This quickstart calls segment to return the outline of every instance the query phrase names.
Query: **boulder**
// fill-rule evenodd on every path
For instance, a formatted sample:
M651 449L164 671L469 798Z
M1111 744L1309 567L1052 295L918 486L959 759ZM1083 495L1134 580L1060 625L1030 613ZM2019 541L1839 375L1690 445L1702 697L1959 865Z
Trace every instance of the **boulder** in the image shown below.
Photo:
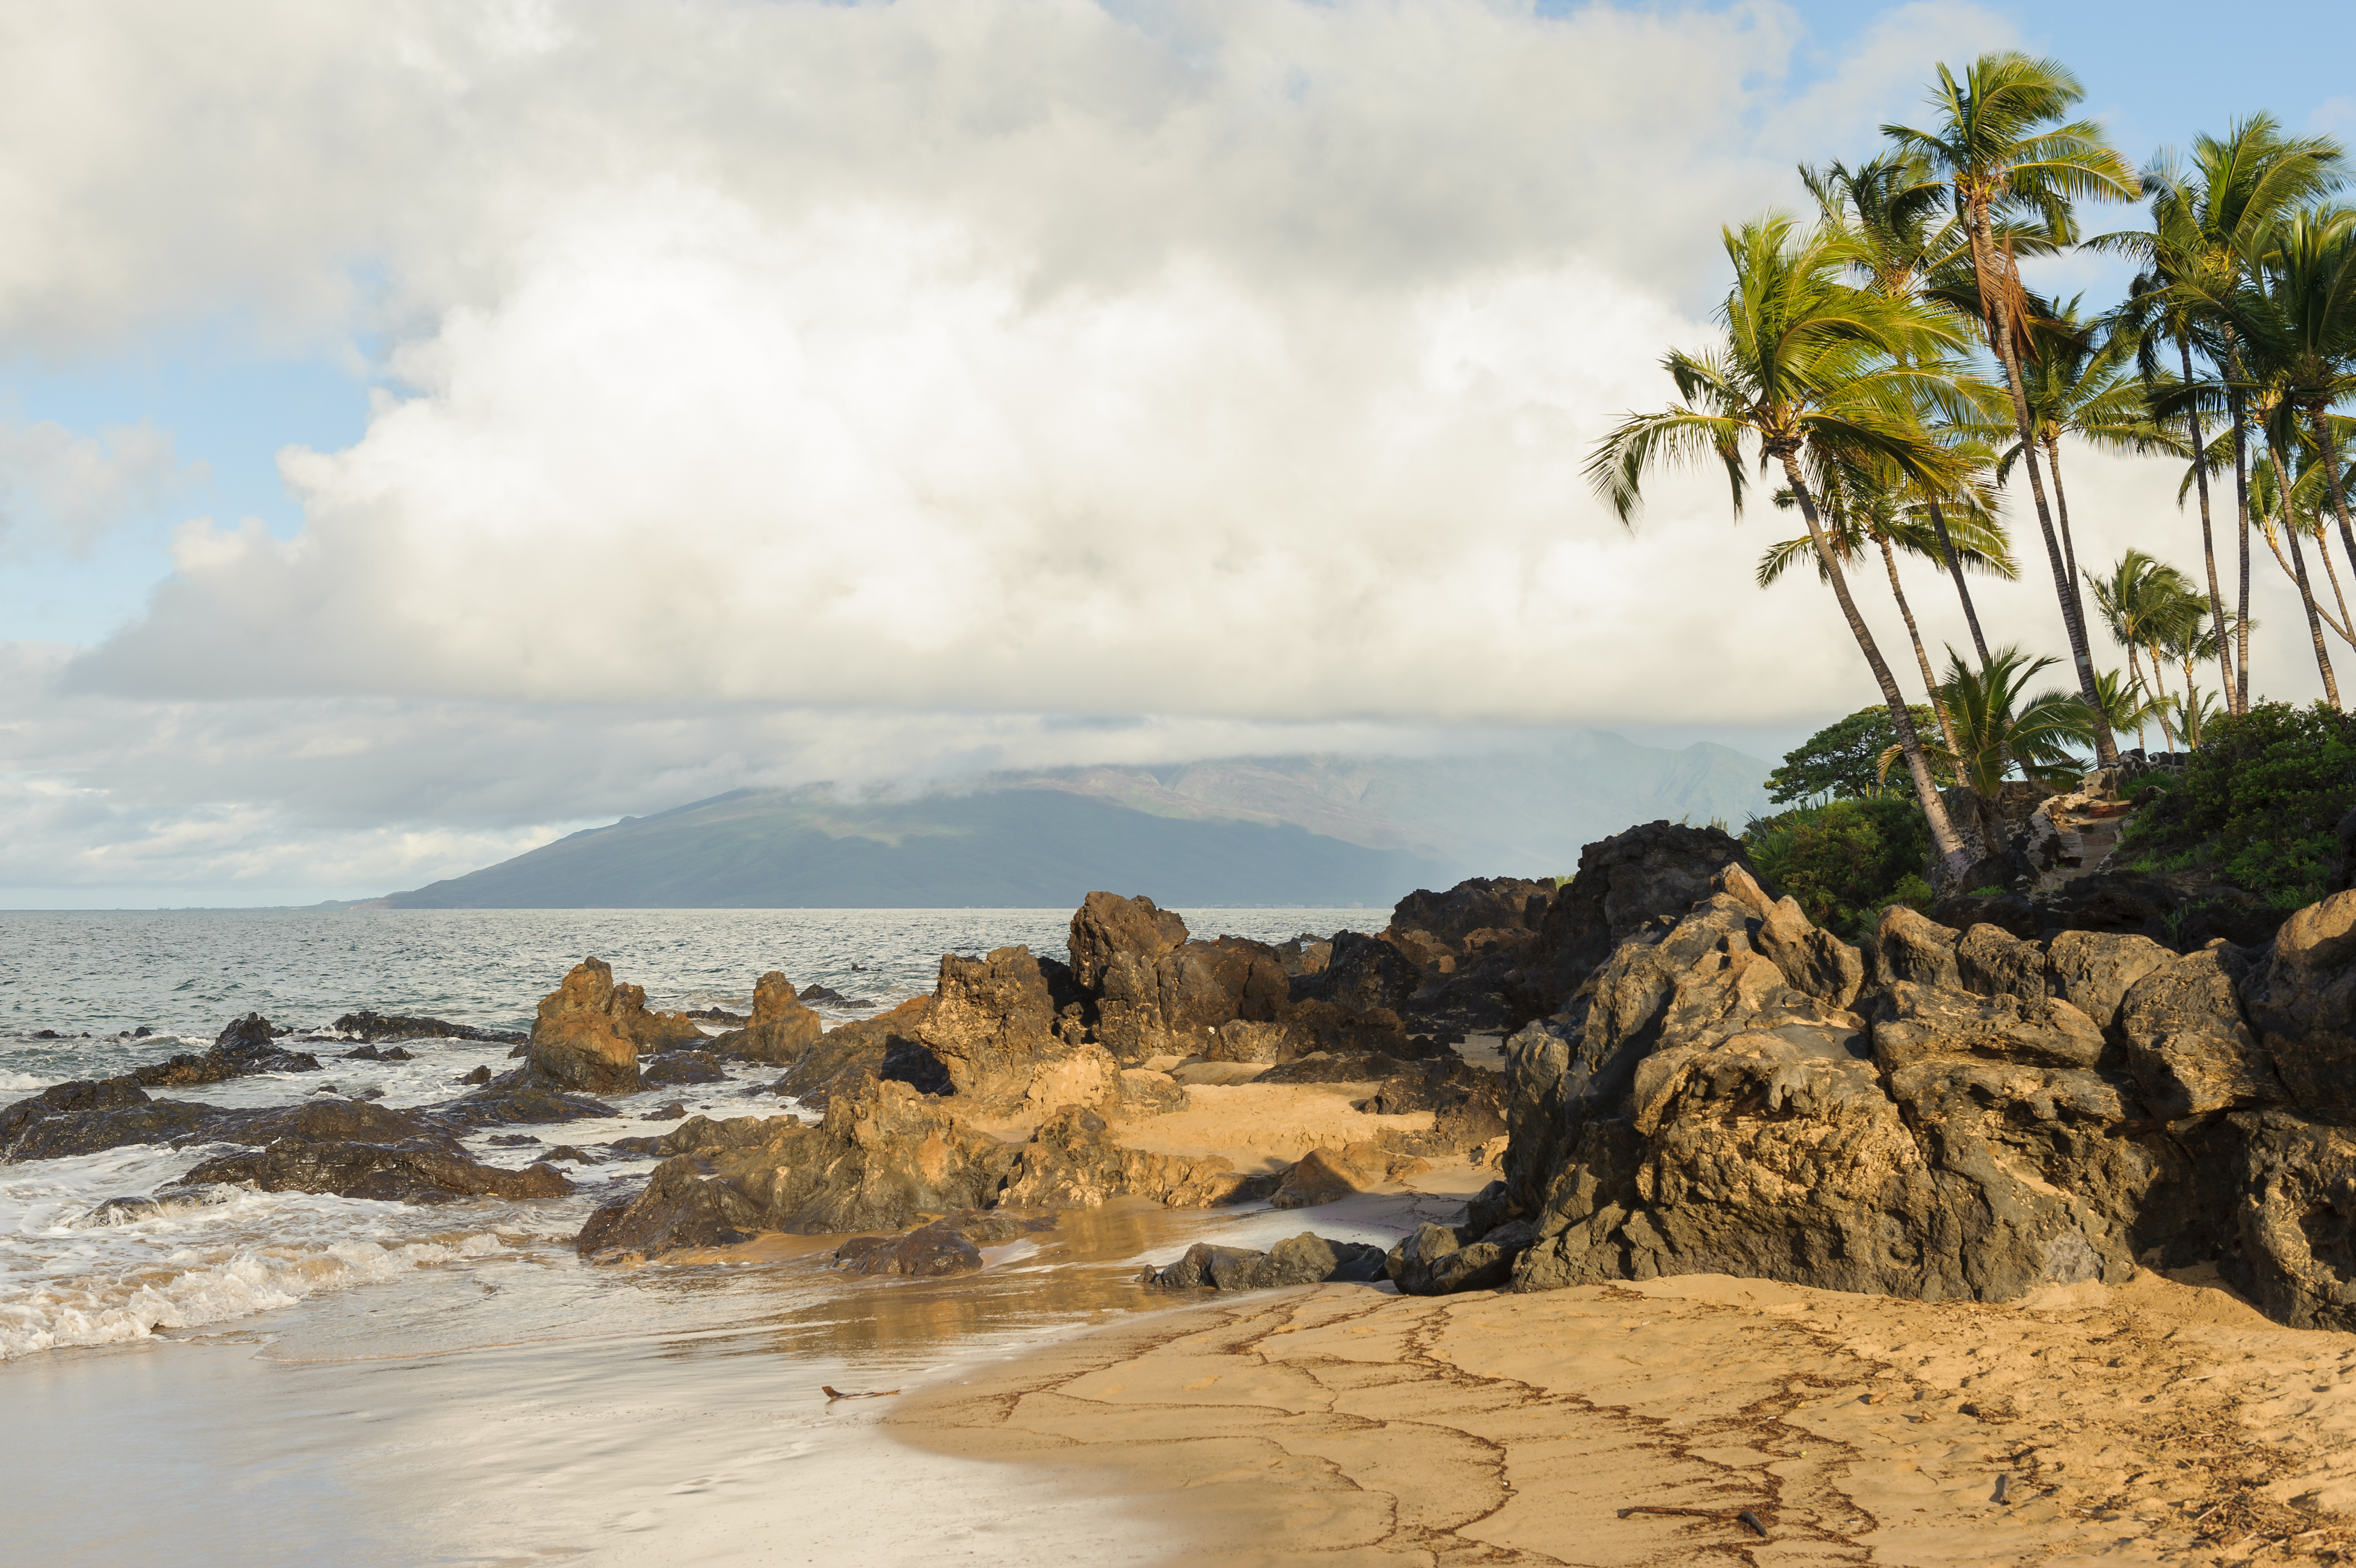
M2314 1122L2286 1111L2242 1112L2228 1118L2240 1155L2233 1173L2244 1196L2237 1205L2238 1245L2225 1251L2222 1272L2271 1318L2297 1328L2356 1329L2356 1133L2341 1125Z
M663 1053L645 1059L641 1075L642 1084L647 1087L725 1081L726 1075L716 1054L705 1051L680 1050Z
M643 993L633 987L616 989L609 964L590 957L569 972L558 989L541 1000L530 1038L528 1058L531 1069L561 1087L590 1093L631 1092L642 1086L637 1058L641 1044L631 1007L643 1014Z
M1657 821L1585 846L1576 875L1549 900L1531 947L1526 972L1542 1015L1562 1009L1587 979L1643 926L1655 921L1674 921L1711 891L1716 874L1730 864L1751 869L1740 842L1721 831Z
M1993 924L1983 921L1967 927L1954 950L1964 990L1984 996L2008 995L2029 1001L2042 999L2049 994L2048 958L2044 950Z
M198 1102L151 1099L134 1079L126 1076L100 1080L80 1080L56 1086L0 1110L0 1157L11 1162L62 1157L137 1144L181 1144L195 1137L221 1112L220 1108Z
M365 1009L339 1016L330 1027L337 1034L372 1044L385 1041L423 1038L444 1038L514 1045L527 1042L527 1035L516 1031L486 1029L426 1016L387 1015Z
M1069 941L1071 976L1082 997L1083 1017L1093 1027L1097 1040L1124 1066L1134 1065L1162 1050L1162 1027L1156 965L1161 956L1185 943L1189 936L1183 919L1173 912L1160 910L1149 897L1126 898L1107 892L1090 892L1072 920Z
M845 1242L834 1254L833 1266L860 1274L938 1277L980 1270L984 1261L978 1247L945 1219L894 1237L856 1237Z
M1279 1242L1267 1252L1197 1242L1175 1262L1158 1270L1149 1265L1139 1283L1151 1289L1170 1290L1210 1288L1231 1291L1340 1282L1370 1283L1382 1277L1384 1250L1367 1244L1331 1240L1305 1232Z
M663 1163L639 1197L599 1212L577 1242L584 1252L654 1256L680 1246L712 1245L713 1229L817 1233L901 1229L917 1215L983 1207L995 1202L1018 1148L972 1130L948 1113L947 1101L921 1094L908 1085L869 1079L854 1091L836 1090L821 1122L812 1126L791 1115L767 1118L744 1128L691 1119L672 1135L680 1151ZM681 1147L691 1128L713 1140L691 1150Z
M1799 988L1752 940L1764 925L1732 875L1666 932L1640 931L1615 952L1565 1015L1518 1033L1508 1045L1511 1143L1504 1207L1526 1213L1533 1241L1510 1262L1516 1289L1711 1271L1871 1293L2010 1299L2041 1284L2131 1273L2133 1206L2177 1169L2128 1080L2094 1070L2104 1043L2090 1020L2064 1000L1976 994L1962 988L1954 933L1895 907L1877 932L1872 973L1884 979L1857 1001L1876 1021ZM1398 1253L1402 1288L1460 1288L1459 1280L1494 1278L1495 1257L1446 1262L1470 1240L1426 1234Z
M1516 1261L1537 1238L1536 1230L1526 1222L1515 1221L1501 1226L1476 1240L1469 1240L1465 1230L1426 1223L1394 1247L1385 1259L1384 1273L1407 1295L1436 1295L1501 1287L1509 1282Z
M543 1124L619 1116L620 1112L611 1105L588 1096L564 1092L525 1067L488 1079L486 1086L436 1109L438 1120L462 1127L477 1128L498 1125Z
M943 956L933 1005L917 1026L918 1039L943 1069L966 1117L1034 1120L1066 1104L1107 1108L1119 1104L1119 1065L1104 1048L1063 1035L1048 967L1022 946L995 950L984 960Z
M2128 1064L2155 1113L2168 1122L2222 1111L2282 1104L2288 1098L2266 1051L2244 1019L2236 987L2251 968L2239 950L2221 941L2197 952L2177 957L2142 975L2125 994L2115 1017Z
M2281 923L2265 960L2247 977L2246 1005L2271 1064L2295 1102L2303 1107L2341 1109L2356 1105L2356 892L2341 891L2292 914Z
M251 1014L227 1026L206 1053L179 1053L164 1062L141 1065L127 1076L147 1087L187 1087L223 1081L238 1077L274 1072L304 1072L322 1070L320 1062L313 1053L287 1051L274 1042L284 1032L275 1030L259 1014Z
M945 1069L918 1037L936 1003L933 997L918 997L876 1016L837 1026L812 1042L772 1087L774 1092L794 1098L809 1110L823 1112L837 1092L854 1092L868 1078L904 1082L924 1093L947 1094L952 1088Z
M754 1010L745 1027L726 1032L710 1041L710 1048L718 1055L780 1066L793 1064L823 1033L823 1023L817 1012L806 1004L783 972L771 971L755 981Z
M1420 1157L1405 1155L1375 1140L1359 1140L1337 1148L1312 1149L1285 1173L1269 1200L1272 1208L1288 1208L1315 1206L1335 1201L1424 1171L1430 1167Z
M1432 940L1440 952L1460 961L1476 951L1502 946L1523 946L1534 939L1556 888L1553 882L1505 877L1464 880L1443 893L1419 889L1401 899L1394 908L1389 929L1396 937L1416 932Z
M2136 935L2070 929L2056 934L2048 945L2047 961L2048 983L2052 991L2085 1013L2098 1027L2108 1029L2115 1020L2121 1002L2136 983L2156 969L2173 961L2176 955L2151 939Z

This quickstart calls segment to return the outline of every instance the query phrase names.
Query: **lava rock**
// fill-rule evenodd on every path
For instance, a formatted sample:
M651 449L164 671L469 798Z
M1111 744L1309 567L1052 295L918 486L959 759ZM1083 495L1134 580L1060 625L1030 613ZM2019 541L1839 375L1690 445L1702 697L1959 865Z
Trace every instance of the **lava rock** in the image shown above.
M1279 1242L1268 1252L1196 1242L1177 1262L1158 1270L1149 1266L1139 1282L1148 1288L1161 1290L1214 1289L1234 1291L1338 1282L1370 1283L1382 1277L1385 1257L1382 1248L1325 1238L1305 1232Z

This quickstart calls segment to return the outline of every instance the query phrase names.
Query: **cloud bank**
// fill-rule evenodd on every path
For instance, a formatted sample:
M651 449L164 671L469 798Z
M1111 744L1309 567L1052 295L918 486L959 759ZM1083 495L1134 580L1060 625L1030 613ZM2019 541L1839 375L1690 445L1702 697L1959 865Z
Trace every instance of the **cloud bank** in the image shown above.
M45 152L0 183L0 345L70 360L229 316L259 343L380 342L385 381L358 444L280 456L306 522L288 540L238 519L186 522L147 611L88 650L20 650L8 725L16 886L153 880L371 890L463 869L569 825L744 784L1125 757L1119 747L1291 750L1322 735L1379 749L1463 725L1795 722L1870 699L1863 666L1815 585L1751 586L1773 514L1730 523L1720 485L1669 482L1632 534L1585 491L1580 458L1609 421L1668 395L1660 352L1704 338L1720 222L1800 199L1793 164L1862 149L1940 59L2010 41L2002 21L1962 5L1899 6L1804 85L1790 73L1804 34L1784 6L1541 15L1528 4L905 0L898 4L166 5L158 0L0 23L0 134ZM2072 505L2088 556L2177 524L2166 476L2084 459ZM2047 646L2055 618L2034 585L1990 598L1991 630ZM1933 575L1914 585L1933 638L1961 633ZM1071 728L1046 715L1152 716L1126 729ZM1864 585L1890 655L1905 657L1896 617Z

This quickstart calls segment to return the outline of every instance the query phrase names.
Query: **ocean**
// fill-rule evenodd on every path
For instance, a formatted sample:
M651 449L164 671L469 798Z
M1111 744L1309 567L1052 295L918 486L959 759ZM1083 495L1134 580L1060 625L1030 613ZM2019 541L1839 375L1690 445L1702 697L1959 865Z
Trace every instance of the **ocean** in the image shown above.
M528 1030L538 1002L580 958L602 957L659 1009L749 1008L754 979L773 968L870 1005L822 1007L834 1024L931 991L940 955L1017 944L1063 956L1071 913L1039 909L869 910L17 912L0 914L0 1103L69 1079L104 1077L209 1044L227 1022L251 1012L299 1030L325 1028L348 1011L424 1015L490 1029ZM243 1193L121 1226L87 1222L105 1198L153 1191L188 1170L203 1154L143 1144L64 1159L0 1165L0 1359L280 1316L322 1295L431 1273L461 1283L520 1262L573 1269L565 1242L594 1208L641 1179L653 1162L623 1160L573 1170L580 1189L572 1198L523 1204L484 1200L427 1208L316 1195ZM480 1064L506 1070L508 1046L423 1039L409 1062L345 1061L318 1046L325 1073L268 1074L162 1093L239 1108L287 1103L331 1084L347 1094L376 1090L389 1108L433 1103L464 1092L455 1079ZM619 1117L523 1132L579 1147L675 1126L679 1116L646 1120L661 1105L712 1115L777 1114L792 1102L744 1097L776 1069L734 1066L727 1081L607 1097ZM1271 939L1382 926L1387 912L1365 909L1182 910L1193 932ZM521 1165L531 1151L489 1145L495 1128L468 1140L477 1157Z

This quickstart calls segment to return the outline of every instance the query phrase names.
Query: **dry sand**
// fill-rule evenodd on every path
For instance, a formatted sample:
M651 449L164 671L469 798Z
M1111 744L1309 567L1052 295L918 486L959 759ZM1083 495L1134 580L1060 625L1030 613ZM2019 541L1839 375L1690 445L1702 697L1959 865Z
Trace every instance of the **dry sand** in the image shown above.
M1171 1562L1209 1564L1579 1563L1993 1564L2094 1562L2238 1563L2356 1559L2356 1337L2275 1326L2222 1288L2145 1274L2123 1289L2083 1285L2024 1306L1917 1303L1706 1276L1515 1295L1412 1299L1353 1285L1269 1293L1131 1321L917 1392L886 1419L895 1436L931 1452L1044 1466L1168 1536Z
M1176 1112L1119 1123L1115 1136L1125 1146L1158 1153L1184 1155L1224 1155L1247 1173L1274 1172L1290 1166L1311 1150L1373 1138L1386 1131L1409 1134L1430 1131L1435 1117L1429 1111L1382 1116L1359 1111L1355 1104L1375 1094L1381 1085L1367 1083L1196 1085L1185 1088L1183 1106Z

